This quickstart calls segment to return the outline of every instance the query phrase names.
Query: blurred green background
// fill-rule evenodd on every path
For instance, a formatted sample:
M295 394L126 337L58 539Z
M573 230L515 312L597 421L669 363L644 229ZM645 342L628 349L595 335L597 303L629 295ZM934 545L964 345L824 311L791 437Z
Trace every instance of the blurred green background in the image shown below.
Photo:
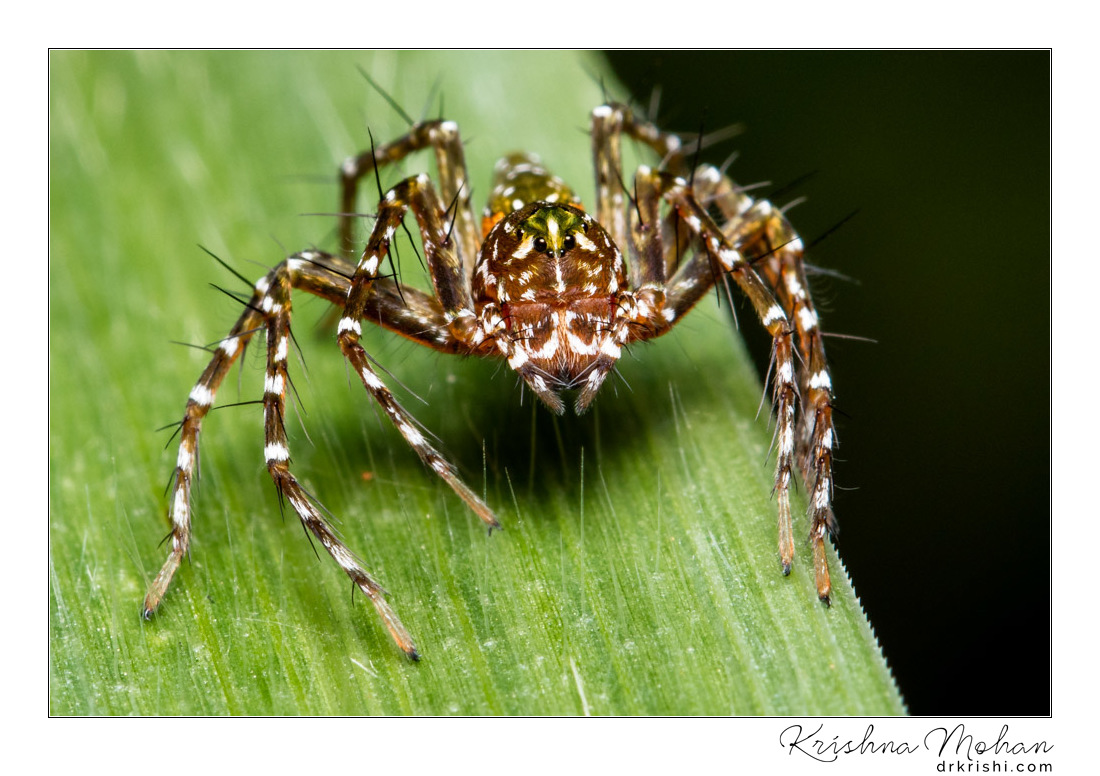
M812 283L825 330L873 338L877 344L834 339L827 342L839 407L848 415L839 420L838 494L839 549L907 701L914 714L1045 714L1050 712L1050 54L1044 51L991 52L612 52L611 66L644 105L659 84L662 125L685 129L743 123L746 132L710 152L712 162L738 151L731 173L741 184L770 181L761 196L782 189L777 205L808 196L789 216L805 239L813 241L854 210L859 214L811 250L810 261L854 278L853 284L822 276ZM766 344L743 324L759 365L766 359Z

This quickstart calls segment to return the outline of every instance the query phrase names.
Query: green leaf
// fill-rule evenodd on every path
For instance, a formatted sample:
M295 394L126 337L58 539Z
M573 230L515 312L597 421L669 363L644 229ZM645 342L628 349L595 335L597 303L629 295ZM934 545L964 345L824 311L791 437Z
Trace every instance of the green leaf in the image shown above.
M139 619L142 596L165 555L165 485L176 457L170 431L153 430L177 419L208 355L170 342L216 343L239 313L237 304L208 285L248 290L196 246L201 243L251 279L297 248L334 245L334 217L337 199L335 170L342 159L378 140L400 135L405 123L356 71L359 64L412 115L443 113L463 128L476 198L485 196L493 159L513 149L533 150L592 202L587 112L603 99L595 72L614 96L620 94L598 57L566 54L55 53L51 55L50 709L55 714L892 714L905 709L840 562L830 554L836 590L828 610L815 599L808 545L800 544L793 575L782 577L777 557L769 423L757 414L763 390L725 313L710 298L665 339L631 350L587 416L556 419L519 391L514 374L500 364L442 356L375 329L364 337L400 397L496 509L505 529L491 536L446 486L423 467L345 368L320 300L296 296L294 325L308 369L290 362L302 407L289 423L294 471L334 515L343 537L385 585L424 658L413 664L394 646L369 605L323 552L318 560L293 513L283 516L263 464L262 411L251 405L217 410L205 423L191 552L152 622ZM257 399L263 385L263 348L252 348L218 395L219 405ZM433 165L425 153L384 177L383 186ZM421 271L406 242L401 271L415 283Z

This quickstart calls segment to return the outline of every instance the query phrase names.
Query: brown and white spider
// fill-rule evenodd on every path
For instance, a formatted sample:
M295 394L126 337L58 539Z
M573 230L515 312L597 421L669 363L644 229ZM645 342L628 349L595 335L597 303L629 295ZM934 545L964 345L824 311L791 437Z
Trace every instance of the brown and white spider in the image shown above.
M479 228L472 210L463 148L456 123L439 120L415 123L404 137L347 160L341 168L340 256L310 249L290 256L256 282L250 302L192 389L180 427L180 443L170 498L171 548L143 603L146 618L156 610L189 547L191 490L201 425L228 370L257 331L266 331L267 363L264 389L265 461L278 492L351 579L369 597L400 649L416 660L418 651L380 586L336 535L318 506L293 475L284 423L292 288L307 291L343 308L336 336L345 358L411 447L491 529L500 526L493 512L460 478L454 466L436 450L382 381L360 342L362 322L369 321L443 353L503 358L553 413L564 413L563 391L576 391L575 412L586 411L626 346L667 333L722 277L733 277L773 340L773 401L777 417L775 491L778 504L779 554L784 575L790 572L794 554L789 495L793 463L797 459L810 494L811 537L817 593L827 604L831 588L824 543L835 525L831 508L833 427L830 378L815 310L807 290L802 243L781 212L766 201L755 201L718 169L706 163L691 171L689 157L701 141L662 131L621 104L606 104L591 111L596 193L595 219L584 210L570 189L529 155L515 154L498 161L489 202ZM403 180L382 196L371 235L357 263L352 252L352 222L360 180L420 149L434 149L439 174L438 190L425 174ZM435 296L378 275L394 233L410 209L416 218ZM661 161L658 167L640 166L634 175L634 197L624 197L620 143L624 134L653 149ZM801 395L803 410L796 416L796 398ZM801 359L796 383L795 347Z

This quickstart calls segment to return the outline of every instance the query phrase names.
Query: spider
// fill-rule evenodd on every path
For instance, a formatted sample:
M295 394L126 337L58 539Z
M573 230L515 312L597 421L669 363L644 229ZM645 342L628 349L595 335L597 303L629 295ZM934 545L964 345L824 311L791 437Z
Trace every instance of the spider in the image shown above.
M608 103L591 111L591 134L596 176L595 216L584 210L572 190L530 154L512 154L497 162L489 201L479 225L472 211L464 151L456 123L442 120L414 122L403 137L348 159L341 167L340 254L309 250L290 255L256 283L249 303L191 390L179 428L180 440L169 502L171 551L143 601L146 619L157 609L190 544L190 499L202 423L227 372L257 331L266 331L264 459L280 497L372 603L398 646L415 661L419 651L380 587L333 530L318 504L293 475L284 421L288 382L287 361L293 288L317 295L342 309L336 336L344 358L414 451L491 529L501 526L491 508L462 481L454 465L437 450L389 390L360 342L362 322L369 321L442 353L503 358L551 412L565 412L564 391L574 397L575 412L587 410L626 346L668 333L719 279L733 278L773 340L771 384L776 419L774 491L778 506L778 547L783 574L790 574L794 553L789 489L796 460L808 489L816 594L828 605L831 585L824 544L836 527L832 511L832 388L817 317L807 289L802 243L782 213L765 200L755 201L718 168L689 160L704 139L664 132L623 104ZM418 151L431 148L437 160L438 186L425 175L410 177L382 194L372 232L358 260L353 248L352 227L360 180ZM378 274L395 232L410 209L417 221L434 296ZM655 151L661 164L637 168L632 197L624 192L620 145L624 135Z

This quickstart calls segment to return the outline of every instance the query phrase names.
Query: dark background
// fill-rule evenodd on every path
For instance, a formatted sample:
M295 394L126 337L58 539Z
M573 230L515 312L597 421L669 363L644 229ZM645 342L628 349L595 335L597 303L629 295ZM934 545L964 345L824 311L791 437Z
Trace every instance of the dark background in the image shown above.
M641 105L648 105L653 86L661 86L659 125L684 132L743 123L745 132L703 154L718 165L735 150L739 155L729 172L740 183L772 182L755 193L781 204L808 197L788 215L807 243L812 243L854 210L858 214L810 250L810 262L848 275L854 283L822 275L810 280L825 331L874 338L876 344L833 338L826 341L840 416L836 510L841 528L837 546L913 715L1046 715L1050 706L1050 55L1038 52L612 52L610 63ZM745 309L738 314L762 371L767 363L768 343Z

